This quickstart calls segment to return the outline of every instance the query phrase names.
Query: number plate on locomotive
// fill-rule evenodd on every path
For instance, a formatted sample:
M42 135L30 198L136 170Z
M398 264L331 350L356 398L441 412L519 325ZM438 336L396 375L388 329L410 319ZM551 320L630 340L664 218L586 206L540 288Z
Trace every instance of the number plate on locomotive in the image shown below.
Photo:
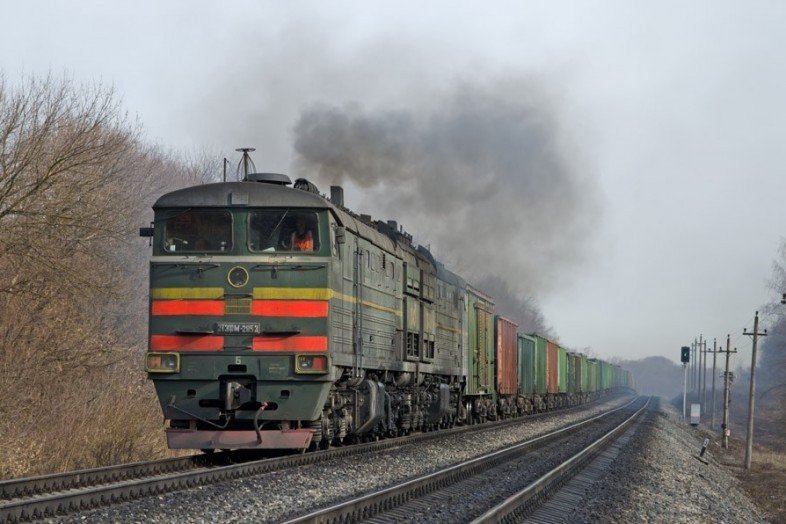
M260 324L256 323L240 323L222 322L215 325L215 333L219 334L232 335L260 334L261 332Z

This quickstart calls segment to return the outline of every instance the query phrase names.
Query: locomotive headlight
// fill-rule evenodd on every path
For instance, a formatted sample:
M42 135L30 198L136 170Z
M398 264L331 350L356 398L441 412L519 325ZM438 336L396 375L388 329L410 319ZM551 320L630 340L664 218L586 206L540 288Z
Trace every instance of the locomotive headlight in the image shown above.
M159 353L151 352L147 354L146 359L145 370L149 373L176 373L180 371L180 355L177 353Z
M236 288L239 288L244 286L248 283L249 277L248 271L244 268L240 266L233 267L228 273L227 278L229 284Z
M328 372L328 358L324 355L296 355L296 373L301 374L323 374Z

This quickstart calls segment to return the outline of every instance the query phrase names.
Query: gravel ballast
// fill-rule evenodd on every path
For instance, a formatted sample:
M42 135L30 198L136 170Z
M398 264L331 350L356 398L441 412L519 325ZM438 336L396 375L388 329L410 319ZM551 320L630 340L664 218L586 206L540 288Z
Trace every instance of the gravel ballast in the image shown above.
M661 400L658 407L649 415L615 461L609 467L606 473L588 489L586 496L573 515L567 516L565 522L691 522L707 522L746 523L765 522L762 513L739 488L739 481L723 468L708 451L704 457L708 464L701 463L697 458L705 437L704 433L682 422L681 417L666 401Z
M593 422L570 434L539 448L524 453L480 474L473 476L441 490L413 499L390 511L373 518L368 522L389 524L403 522L467 522L482 515L487 510L515 494L592 443L628 418L642 404L638 403L625 409Z
M172 521L185 522L275 522L378 488L391 485L553 430L629 402L632 397L625 396L596 404L577 412L552 414L547 417L529 421L523 418L521 424L465 434L451 435L437 440L402 446L374 454L334 460L267 474L154 497L66 517L65 521L94 522L120 521L127 522Z

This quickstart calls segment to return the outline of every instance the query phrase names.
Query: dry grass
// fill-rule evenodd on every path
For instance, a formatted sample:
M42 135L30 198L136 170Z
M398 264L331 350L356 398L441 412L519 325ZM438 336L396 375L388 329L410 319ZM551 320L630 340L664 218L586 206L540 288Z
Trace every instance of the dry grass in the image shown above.
M770 521L775 522L786 522L786 454L763 446L754 445L751 470L744 470L745 441L732 439L728 453L718 456L722 463L728 466L740 481L743 489L759 507L765 511Z

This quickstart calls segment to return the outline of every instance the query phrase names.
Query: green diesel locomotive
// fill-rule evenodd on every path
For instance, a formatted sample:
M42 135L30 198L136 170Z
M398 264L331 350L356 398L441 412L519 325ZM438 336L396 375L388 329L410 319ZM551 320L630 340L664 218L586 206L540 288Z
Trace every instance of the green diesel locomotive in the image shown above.
M568 390L539 379L537 354L534 343L531 356L513 324L495 316L494 300L452 273L393 221L381 222L345 209L341 187L332 186L330 198L321 196L314 185L301 178L293 186L286 175L260 173L247 175L244 181L206 184L164 194L154 205L154 225L139 232L151 237L149 350L145 362L169 426L166 431L169 447L184 449L306 449L389 436L523 414L561 405L556 399ZM522 390L521 372L531 374L532 390ZM531 368L519 364L528 357Z

